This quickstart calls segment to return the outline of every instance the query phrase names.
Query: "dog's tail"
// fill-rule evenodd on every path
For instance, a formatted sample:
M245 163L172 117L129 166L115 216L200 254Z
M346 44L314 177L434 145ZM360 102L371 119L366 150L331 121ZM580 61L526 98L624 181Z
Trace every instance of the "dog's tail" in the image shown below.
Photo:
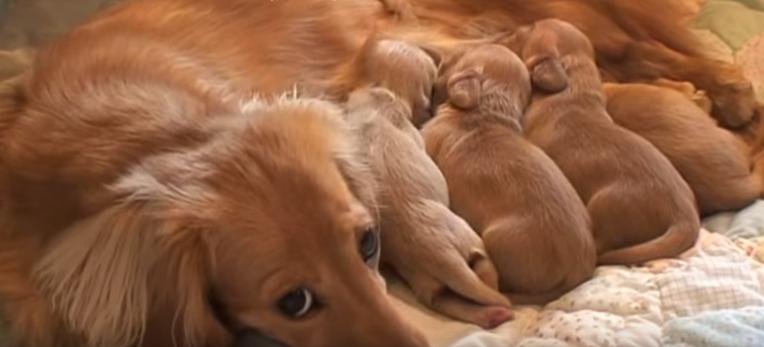
M635 265L656 259L674 257L693 246L697 239L699 234L699 227L698 223L688 221L675 223L661 236L644 243L603 253L598 258L598 265Z

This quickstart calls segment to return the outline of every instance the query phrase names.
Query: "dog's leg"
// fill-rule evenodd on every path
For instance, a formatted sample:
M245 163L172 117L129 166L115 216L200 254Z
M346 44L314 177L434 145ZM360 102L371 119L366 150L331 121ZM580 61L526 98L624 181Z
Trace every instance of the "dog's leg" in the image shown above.
M715 61L707 58L689 56L672 50L656 42L650 41L637 41L627 44L623 56L615 61L604 58L602 62L608 72L622 81L649 81L661 78L667 78L679 81L688 81L698 88L707 92L713 102L712 113L723 125L730 127L740 127L748 123L753 116L756 102L752 84L743 75L739 67L720 61Z

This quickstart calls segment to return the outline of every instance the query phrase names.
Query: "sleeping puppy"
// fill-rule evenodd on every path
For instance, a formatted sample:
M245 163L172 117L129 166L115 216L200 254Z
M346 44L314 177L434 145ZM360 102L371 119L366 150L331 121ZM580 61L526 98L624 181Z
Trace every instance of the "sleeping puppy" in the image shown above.
M508 293L513 303L544 304L558 297L591 277L596 263L596 253L586 209L574 189L553 162L538 148L523 138L519 121L530 97L531 88L527 71L521 60L507 48L499 45L483 45L469 50L442 74L451 102L440 107L436 116L422 131L428 152L441 169L448 183L452 209L467 220L482 236L491 258L499 271L500 289Z
M739 209L751 203L761 196L764 182L764 167L757 161L752 167L748 146L729 131L718 126L708 117L706 112L684 94L676 90L643 84L604 84L608 112L616 123L645 138L658 148L667 157L693 190L702 214L708 214L721 211Z
M365 148L380 186L379 205L382 234L382 261L392 267L409 284L420 301L439 312L487 328L492 328L512 318L508 300L497 291L497 275L480 238L465 221L449 210L448 190L445 179L425 151L421 136L409 120L411 111L405 103L385 88L360 89L351 95L348 106L353 123L357 123L361 138L366 139Z
M357 55L339 76L335 83L348 90L354 90L371 87L379 87L387 89L395 94L401 101L406 103L411 110L408 121L418 127L431 117L431 99L432 90L437 74L437 66L440 62L439 54L422 46L402 40L385 37L379 34L374 34L367 39Z
M639 264L656 258L673 257L692 246L698 237L699 219L692 191L666 157L646 140L615 124L607 112L600 79L593 58L593 49L587 37L571 24L558 20L541 20L531 26L520 29L508 42L515 51L520 53L530 72L533 84L538 90L524 118L524 126L527 138L544 150L557 164L576 189L589 211L601 264Z
M113 97L105 110L96 103L86 103L63 124L56 120L59 115L51 89L39 94L27 83L1 91L0 116L5 120L0 138L2 197L0 207L0 296L12 335L28 346L229 346L234 332L256 329L290 346L311 347L399 346L428 347L422 335L402 320L390 303L378 270L380 246L374 180L359 149L361 144L335 105L313 99L280 98L272 102L254 100L244 104L238 112L213 113L198 104L198 99L184 99L167 83L164 93L140 94L141 85L123 85L116 91L105 86L99 91L110 97L131 89L146 99ZM114 112L105 120L100 111L128 109L133 112ZM55 163L57 171L33 169ZM43 142L37 142L39 132L48 133ZM87 97L70 88L70 96Z

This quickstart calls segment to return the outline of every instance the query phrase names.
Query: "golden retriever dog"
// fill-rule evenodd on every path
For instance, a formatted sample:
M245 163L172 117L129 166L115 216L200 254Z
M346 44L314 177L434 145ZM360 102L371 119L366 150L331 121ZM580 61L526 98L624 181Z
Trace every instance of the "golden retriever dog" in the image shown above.
M359 136L367 141L365 148L379 185L380 226L382 230L382 262L389 265L409 284L420 301L441 313L491 329L513 317L508 300L498 292L497 274L480 238L464 220L449 210L448 188L445 179L425 151L421 135L410 121L411 111L407 104L384 88L359 89L350 96L348 114L361 130Z
M637 264L661 257L673 257L695 244L699 230L699 217L692 191L667 158L645 139L615 124L607 112L599 74L593 60L594 54L591 44L585 35L569 23L549 18L520 29L507 41L515 51L519 52L529 69L534 86L538 91L524 118L524 127L527 138L544 150L557 164L576 189L588 209L593 225L593 231L601 264Z
M688 97L687 92L683 93L677 90L644 84L605 84L604 89L608 112L616 123L645 138L658 148L672 163L692 189L702 214L739 209L748 205L761 196L764 185L764 167L758 162L752 167L748 146L731 132L716 125L714 121L707 117L707 113Z
M596 0L557 0L548 2L439 0L252 1L248 0L125 0L41 49L29 71L0 94L0 295L13 324L12 331L30 346L68 345L89 346L159 345L216 346L227 343L231 335L219 326L244 329L250 326L297 346L426 346L426 342L390 310L371 266L365 267L357 248L361 242L371 248L374 239L357 230L374 207L360 191L367 184L346 168L363 164L362 158L345 158L342 166L320 154L329 150L313 142L350 141L327 126L295 124L306 120L298 116L269 121L258 136L234 136L226 122L246 113L292 113L291 103L274 97L292 89L302 97L319 96L328 101L343 101L362 81L342 77L357 67L357 58L373 32L447 41L498 34L514 27L518 19L533 20L539 15L572 15L594 25L586 28L590 35L619 35L611 50L609 38L595 40L606 70L625 79L669 75L707 89L727 124L741 123L749 116L747 87L736 69L695 57L677 67L658 43L689 57L678 45L692 46L690 38L666 17L661 21L634 8L655 8L655 0L595 6ZM246 171L247 165L233 164L244 150L215 159L205 156L187 169L175 163L228 137L227 151L239 148L234 138L250 145L265 173L254 178L224 170ZM300 300L313 304L304 319L288 319L273 306L293 312ZM269 183L268 191L241 196L265 180L288 180L280 175L292 175L291 182ZM282 285L299 283L307 288L290 288L289 305L276 305L274 295L286 298ZM602 13L609 11L620 15L606 16L616 31L601 30ZM329 113L329 104L313 103L319 109L305 114ZM256 93L263 98L264 109L249 102ZM460 34L461 25L482 30ZM295 190L307 184L313 194ZM428 103L413 99L425 112ZM314 246L317 250L293 258ZM168 163L154 158L169 155ZM222 182L204 181L213 176ZM443 30L456 22L455 30ZM249 237L266 242L247 242Z
M650 81L660 77L681 81L689 81L699 88L708 92L714 104L714 116L727 126L738 127L747 124L755 112L756 102L752 84L743 76L742 71L738 66L708 57L702 45L681 19L682 10L677 3L660 0L555 0L537 1L515 0L408 0L412 5L412 11L422 25L443 35L454 38L481 38L503 32L512 32L519 27L546 18L557 18L572 23L589 37L595 50L597 63L606 75L619 82Z
M58 164L58 171L29 171L37 161L24 148L39 137L28 132L27 116L52 121L58 114L32 110L44 106L47 95L20 94L18 107L26 110L3 134L3 190L0 290L13 333L29 346L227 346L232 332L252 327L293 346L428 346L422 336L399 318L390 304L377 269L380 247L374 180L359 150L361 141L349 129L339 108L324 101L285 98L270 103L255 101L245 104L238 113L211 114L187 100L167 98L171 89L148 95L131 112L103 119L100 112L82 112L61 131L51 122L46 143L34 143L35 149L47 144L49 151L34 153ZM82 178L99 178L122 172L100 191ZM114 98L109 107L135 100ZM93 123L109 131L93 132Z
M337 73L329 67L351 59L364 41L350 33L367 24L356 13L382 11L375 5L346 6L324 1L290 2L138 0L120 4L39 52L31 71L1 92L0 113L0 295L14 334L26 346L226 346L235 330L253 328L293 346L428 346L427 342L392 309L377 269L379 245L373 178L339 109L326 101L272 98L298 83L303 94L328 90L320 84ZM252 35L254 25L270 28L267 35ZM295 17L272 17L273 12L293 13ZM264 94L263 101L252 102L254 92ZM293 59L311 56L297 65Z
M491 258L499 271L500 289L508 293L513 303L530 304L544 304L555 299L591 277L596 263L596 252L586 209L576 192L552 160L523 137L519 122L531 96L531 87L527 70L522 61L506 47L495 45L484 45L468 49L449 65L445 65L441 78L446 81L447 94L455 103L442 104L435 118L426 124L422 131L428 151L447 178L452 209L463 217L481 234Z

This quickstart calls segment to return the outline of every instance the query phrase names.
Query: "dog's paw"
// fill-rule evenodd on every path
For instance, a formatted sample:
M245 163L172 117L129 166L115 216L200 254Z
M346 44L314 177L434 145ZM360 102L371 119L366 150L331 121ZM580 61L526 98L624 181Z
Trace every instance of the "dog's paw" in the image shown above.
M736 81L724 83L714 90L707 90L712 102L712 114L723 126L731 128L738 128L743 126L750 122L754 115L757 104L757 102L752 84L743 78Z
M491 307L486 307L479 311L475 318L474 323L482 328L487 329L493 329L497 327L506 322L510 321L514 318L514 314L511 309L499 306L489 306Z

